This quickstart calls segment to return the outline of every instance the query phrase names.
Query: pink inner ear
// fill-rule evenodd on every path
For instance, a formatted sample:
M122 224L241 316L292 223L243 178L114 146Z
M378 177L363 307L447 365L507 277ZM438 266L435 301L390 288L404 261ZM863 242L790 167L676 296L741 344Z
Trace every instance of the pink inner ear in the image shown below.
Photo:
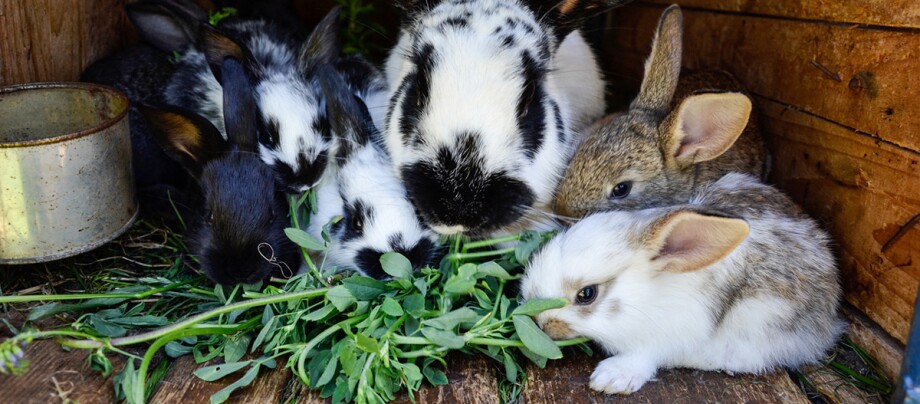
M685 99L679 108L678 125L676 134L680 139L680 146L676 152L675 157L679 159L690 159L694 162L700 162L714 159L722 154L731 147L744 129L751 111L751 104L747 97L738 93L726 93L724 94L705 94L692 96Z

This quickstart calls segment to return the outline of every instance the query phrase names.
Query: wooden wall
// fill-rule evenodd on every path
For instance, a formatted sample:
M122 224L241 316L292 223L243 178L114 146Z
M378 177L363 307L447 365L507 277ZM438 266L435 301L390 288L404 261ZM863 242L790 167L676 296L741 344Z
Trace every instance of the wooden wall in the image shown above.
M136 40L136 35L123 10L124 5L132 0L0 0L0 85L4 85L40 81L76 81L85 67L114 50Z
M834 235L847 299L903 344L906 339L920 279L920 226L911 221L920 215L920 4L914 0L880 1L790 0L776 1L706 0L677 0L683 7L685 23L684 68L720 68L731 72L754 92L774 158L773 181L801 204ZM651 0L627 6L611 14L604 45L609 79L614 92L630 98L637 90L654 29L661 12L671 0Z

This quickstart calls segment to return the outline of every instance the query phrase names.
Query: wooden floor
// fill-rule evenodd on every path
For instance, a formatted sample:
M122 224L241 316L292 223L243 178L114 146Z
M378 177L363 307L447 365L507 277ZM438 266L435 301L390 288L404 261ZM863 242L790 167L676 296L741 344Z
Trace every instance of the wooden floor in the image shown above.
M641 403L741 403L808 403L807 399L785 372L758 377L746 375L732 376L720 373L684 370L666 371L638 392L628 397L608 396L591 391L586 384L598 359L577 354L549 364L546 369L528 368L529 380L523 393L523 401L529 403L603 403L610 402ZM51 403L58 402L107 403L115 401L111 382L88 368L85 352L65 352L52 341L39 341L30 345L26 356L31 362L29 371L20 377L0 376L0 401L11 403ZM425 387L417 394L416 401L424 403L495 403L499 401L496 370L492 363L480 358L473 359L459 355L450 359L452 366L448 371L449 384L441 387ZM207 403L210 395L231 383L232 379L222 382L208 383L195 378L192 373L198 366L187 356L173 363L168 375L158 384L151 403ZM323 402L316 395L304 389L282 365L270 373L261 375L252 385L232 397L232 402L251 403L291 402L306 403ZM400 402L410 403L409 397L400 397Z

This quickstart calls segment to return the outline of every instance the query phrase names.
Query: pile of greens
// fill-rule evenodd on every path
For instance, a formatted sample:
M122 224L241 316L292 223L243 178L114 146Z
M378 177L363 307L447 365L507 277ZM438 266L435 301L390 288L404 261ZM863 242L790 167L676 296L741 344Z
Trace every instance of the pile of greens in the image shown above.
M523 357L543 367L548 359L561 358L560 346L582 344L585 340L551 341L530 318L542 311L567 304L561 299L519 301L513 286L530 254L550 235L530 232L513 237L472 242L461 238L452 238L440 266L413 271L407 258L392 252L380 258L384 271L393 277L390 281L331 273L314 264L309 253L321 252L327 243L303 232L297 220L309 206L309 195L292 202L293 227L286 230L289 237L302 247L309 271L286 280L274 279L266 285L210 286L205 279L188 272L180 261L153 277L112 279L110 290L100 294L57 295L0 297L0 304L35 301L52 302L32 309L25 327L0 345L0 373L21 374L27 367L22 348L34 339L53 338L66 347L91 350L90 364L107 376L115 369L108 355L120 355L128 359L114 379L117 398L133 403L146 402L158 380L167 374L169 361L161 360L160 351L173 358L191 354L199 364L221 357L220 364L203 367L194 374L207 382L234 376L237 380L211 397L212 404L225 401L233 391L251 384L263 368L274 368L281 359L300 381L336 402L351 401L375 403L391 400L403 389L411 395L426 380L433 385L447 384L445 356L452 351L486 355L504 365L506 379L513 383L522 379ZM35 321L65 312L77 316L68 327L42 331L32 325ZM131 346L148 347L142 356L129 352ZM515 247L494 248L514 243Z

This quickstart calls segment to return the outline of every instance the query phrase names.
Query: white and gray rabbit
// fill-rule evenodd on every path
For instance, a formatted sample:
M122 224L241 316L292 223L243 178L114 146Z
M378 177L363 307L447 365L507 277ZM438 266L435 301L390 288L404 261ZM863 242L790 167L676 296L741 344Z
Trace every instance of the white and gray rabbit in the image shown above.
M598 211L617 209L636 209L672 205L686 199L700 187L734 171L750 173L759 177L765 176L766 151L760 134L756 115L752 116L752 102L738 82L727 73L720 71L704 70L681 76L683 32L681 9L675 5L664 10L659 22L639 94L627 111L614 114L592 125L587 131L561 181L553 203L554 212L567 217L580 217Z
M382 254L392 251L402 253L416 269L433 262L439 250L436 235L421 224L406 194L406 190L393 172L387 154L379 144L379 131L373 123L372 115L359 97L352 95L336 73L328 70L319 74L328 102L331 126L341 143L338 154L316 188L317 213L311 218L307 231L317 238L321 237L324 227L337 217L342 217L329 226L330 241L325 252L325 266L334 266L340 269L354 268L365 275L380 279L389 276L383 271L380 261Z
M531 209L547 206L575 143L573 129L600 115L603 107L603 81L593 55L577 31L585 19L626 1L482 0L406 1L399 2L406 12L399 42L385 64L391 96L384 137L395 168L422 220L439 234L487 234L514 224Z
M746 174L732 173L702 188L689 204L644 210L603 212L590 215L548 242L527 267L521 290L525 298L566 298L570 305L539 314L536 321L552 338L590 337L612 355L600 362L591 377L590 386L597 391L628 394L639 389L661 368L682 367L710 370L761 373L780 367L794 368L821 360L844 329L837 312L841 294L837 270L826 233L781 192Z

